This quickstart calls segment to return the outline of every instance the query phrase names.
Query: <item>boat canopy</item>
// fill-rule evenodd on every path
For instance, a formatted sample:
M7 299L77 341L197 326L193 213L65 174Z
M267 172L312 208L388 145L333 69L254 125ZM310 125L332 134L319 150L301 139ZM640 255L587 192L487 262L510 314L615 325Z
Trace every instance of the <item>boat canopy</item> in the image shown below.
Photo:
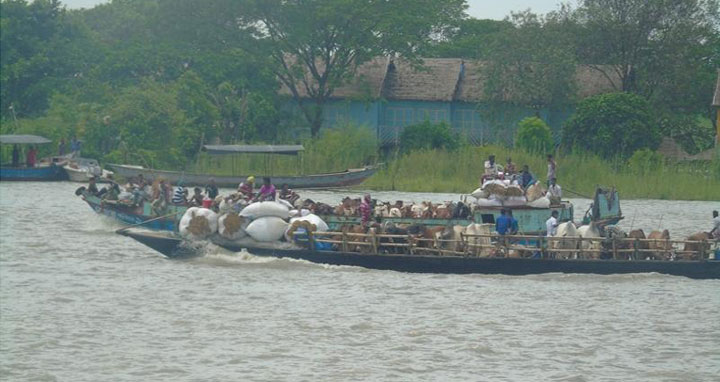
M297 155L300 151L304 151L304 147L301 145L204 145L204 149L210 154L220 155L225 154L249 153L266 154Z
M44 144L51 143L52 141L43 137L34 135L0 135L0 143L5 144Z

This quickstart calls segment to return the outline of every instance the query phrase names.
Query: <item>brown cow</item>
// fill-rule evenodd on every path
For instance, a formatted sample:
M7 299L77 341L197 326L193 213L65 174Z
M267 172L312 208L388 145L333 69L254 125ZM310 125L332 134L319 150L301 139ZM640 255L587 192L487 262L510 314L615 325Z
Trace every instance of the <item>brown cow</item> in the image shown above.
M710 250L710 244L707 242L703 243L685 243L682 255L681 253L681 258L689 260L694 259L698 259L703 258L706 253ZM687 237L687 241L704 241L711 240L711 236L709 232L698 232Z
M666 229L661 232L659 231L653 231L649 234L647 238L656 241L649 241L649 249L656 251L648 253L655 258L663 260L669 258L671 254L672 248L672 244L668 241L670 237L669 231Z

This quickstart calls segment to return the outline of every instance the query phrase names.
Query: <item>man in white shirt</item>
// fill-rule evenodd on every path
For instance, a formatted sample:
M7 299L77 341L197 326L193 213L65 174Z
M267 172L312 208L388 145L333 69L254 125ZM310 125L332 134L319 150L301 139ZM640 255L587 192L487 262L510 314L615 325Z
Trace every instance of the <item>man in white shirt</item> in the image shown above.
M552 211L551 216L546 222L546 226L547 234L548 237L554 236L557 232L558 222L557 217L558 219L558 211Z
M713 214L713 228L710 232L710 237L716 239L720 239L720 218L719 214L717 210L714 210L712 214Z
M555 180L554 178L550 180L550 185L547 192L547 195L550 200L552 205L556 205L561 203L560 202L562 197L562 190L560 186L556 184L556 178Z

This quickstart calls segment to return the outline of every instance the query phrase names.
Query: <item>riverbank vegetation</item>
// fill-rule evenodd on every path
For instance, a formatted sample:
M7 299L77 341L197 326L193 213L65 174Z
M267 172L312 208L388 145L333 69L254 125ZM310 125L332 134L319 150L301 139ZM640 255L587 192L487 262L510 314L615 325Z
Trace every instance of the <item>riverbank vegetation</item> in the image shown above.
M53 145L40 146L40 156L56 153L60 140L82 139L82 155L108 163L127 163L166 169L218 173L313 173L344 170L382 161L387 166L365 184L365 188L467 192L475 187L485 156L493 151L500 160L510 155L518 165L527 164L538 174L544 173L543 154L555 151L559 156L561 184L580 193L590 193L595 183L619 186L625 196L693 199L716 198L708 187L717 185L719 160L682 165L654 154L661 136L673 138L691 155L712 147L716 127L711 101L720 61L717 0L670 2L583 0L544 15L518 11L502 21L475 19L465 16L466 1L368 1L360 8L351 0L276 1L272 0L174 0L112 1L90 9L66 10L58 0L3 0L0 4L0 133L37 134L53 140ZM424 129L404 130L396 147L379 146L373 129L323 128L323 105L334 98L334 91L353 78L353 69L381 55L400 56L422 69L421 57L482 60L489 74L481 85L486 97L477 109L514 106L540 110L560 110L574 113L565 129L538 118L525 119L517 137L516 126L502 125L491 146L474 147L434 123L420 123ZM306 152L299 157L265 157L261 155L210 157L200 149L207 143L305 144ZM575 73L579 69L601 73L612 82L616 92L593 99L579 93ZM5 162L10 152L4 147L0 155Z

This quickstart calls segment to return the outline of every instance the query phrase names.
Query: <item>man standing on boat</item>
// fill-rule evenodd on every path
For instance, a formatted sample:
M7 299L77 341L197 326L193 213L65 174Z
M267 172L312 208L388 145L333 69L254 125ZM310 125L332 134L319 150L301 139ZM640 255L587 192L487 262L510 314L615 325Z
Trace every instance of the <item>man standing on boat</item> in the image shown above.
M713 228L710 232L710 237L716 239L720 240L720 218L719 214L717 210L712 211L713 219Z
M13 144L12 155L12 167L19 167L20 154L18 145L16 143L14 146Z
M547 174L548 184L549 184L551 180L556 179L556 163L554 159L552 154L548 154L547 157L548 165L548 169Z
M507 210L503 208L500 212L501 214L496 221L496 230L499 235L504 235L511 230L511 220L507 214Z
M553 236L557 233L558 221L558 211L554 210L553 212L552 210L551 217L546 221L546 225L547 235L549 237Z

